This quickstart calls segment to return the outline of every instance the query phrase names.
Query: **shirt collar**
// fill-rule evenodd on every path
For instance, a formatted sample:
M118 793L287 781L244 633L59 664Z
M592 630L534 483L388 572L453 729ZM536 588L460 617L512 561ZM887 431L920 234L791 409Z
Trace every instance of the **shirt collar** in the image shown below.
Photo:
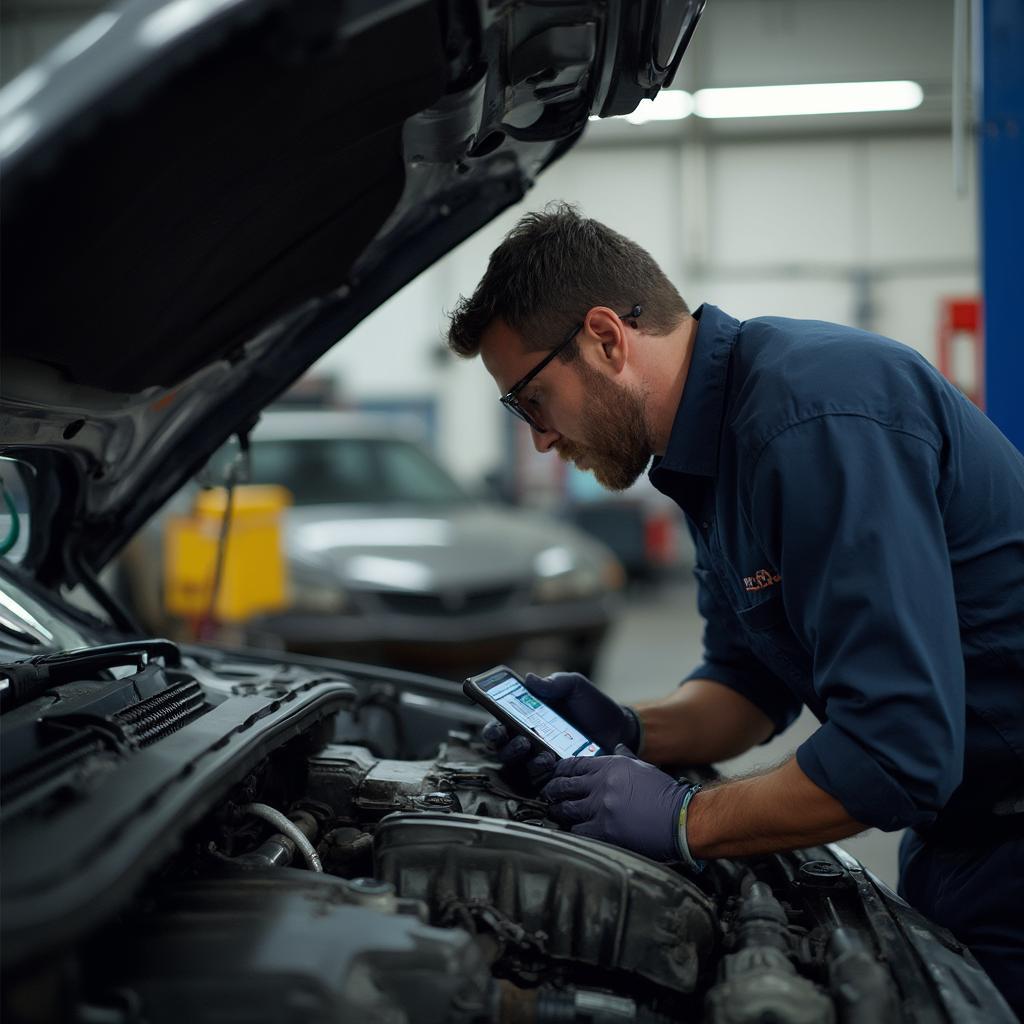
M723 416L730 357L740 329L740 322L713 305L705 303L693 315L698 322L693 351L682 396L664 455L655 458L648 475L653 485L664 492L667 473L680 473L713 478L717 471L719 439Z

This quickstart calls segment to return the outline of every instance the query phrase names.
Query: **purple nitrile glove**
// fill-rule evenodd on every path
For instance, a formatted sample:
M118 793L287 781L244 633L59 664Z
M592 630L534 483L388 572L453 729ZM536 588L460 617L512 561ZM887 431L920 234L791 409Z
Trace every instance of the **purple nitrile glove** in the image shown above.
M573 833L606 841L662 862L681 859L677 838L679 813L690 784L678 782L651 764L635 759L624 746L618 746L615 755L597 758L568 758L558 761L554 767L554 775L540 794L551 802L550 816L560 823L570 825Z
M620 705L580 673L559 672L545 678L532 673L525 675L524 684L527 689L578 729L604 751L611 751L621 743L634 752L640 746L641 726L635 710ZM527 769L531 777L548 775L556 760L545 751L530 759L533 748L529 740L522 734L511 737L503 724L492 720L481 733L485 744L495 751L501 763L510 764L529 759Z

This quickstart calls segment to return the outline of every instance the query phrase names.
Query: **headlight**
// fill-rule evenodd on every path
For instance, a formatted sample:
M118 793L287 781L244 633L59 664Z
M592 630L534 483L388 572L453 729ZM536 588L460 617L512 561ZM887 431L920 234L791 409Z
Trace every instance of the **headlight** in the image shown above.
M547 603L580 599L592 596L602 589L601 577L596 569L589 567L577 567L576 569L554 576L538 579L534 585L534 599L538 602Z
M555 545L540 552L534 560L534 571L537 578L534 584L533 595L535 602L546 603L583 599L605 592L621 589L625 581L625 573L615 557L600 557L594 560L577 561L580 556L567 546Z

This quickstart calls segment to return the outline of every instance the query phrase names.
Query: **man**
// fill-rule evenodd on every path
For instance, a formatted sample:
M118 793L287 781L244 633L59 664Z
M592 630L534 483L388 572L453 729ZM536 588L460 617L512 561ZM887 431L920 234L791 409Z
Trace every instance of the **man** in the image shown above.
M1024 459L995 427L917 353L888 339L835 324L767 317L740 323L712 305L690 310L653 260L641 247L566 205L524 217L492 255L482 282L453 313L448 343L462 357L480 354L508 409L529 423L537 450L557 452L615 491L627 488L648 465L651 483L682 507L695 542L699 608L705 620L705 659L673 693L655 702L624 709L579 675L528 676L528 686L613 756L531 762L556 817L578 832L699 869L701 858L749 856L843 839L869 827L909 830L901 851L901 889L909 900L968 944L1019 1013L1024 1009L1024 629ZM760 774L697 791L653 766L720 761L765 741L791 723L805 703L822 724L786 763ZM504 760L525 759L530 745L494 726Z

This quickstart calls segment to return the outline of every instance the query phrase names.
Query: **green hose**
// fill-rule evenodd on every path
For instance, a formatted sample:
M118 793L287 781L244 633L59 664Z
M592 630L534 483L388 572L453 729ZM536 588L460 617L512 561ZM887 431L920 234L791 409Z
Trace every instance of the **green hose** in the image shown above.
M0 556L6 555L17 543L20 536L20 519L14 501L0 479L0 488L3 492L3 497L11 518L11 524L6 538L0 544Z

